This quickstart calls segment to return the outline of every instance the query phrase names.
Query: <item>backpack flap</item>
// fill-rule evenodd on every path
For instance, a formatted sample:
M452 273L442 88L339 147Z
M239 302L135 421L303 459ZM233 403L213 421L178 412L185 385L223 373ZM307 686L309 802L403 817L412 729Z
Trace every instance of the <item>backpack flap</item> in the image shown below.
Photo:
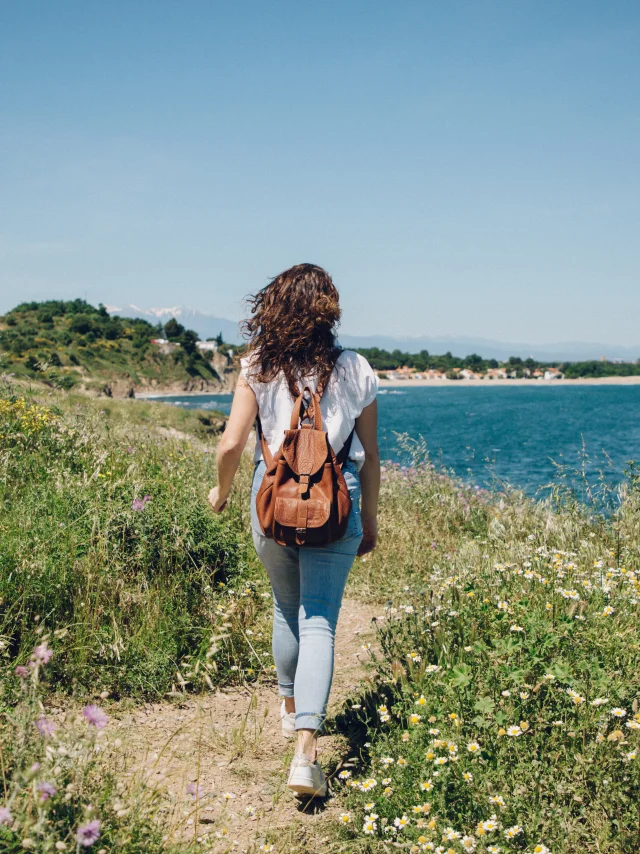
M298 430L291 430L285 431L284 440L282 446L282 453L292 472L299 476L304 475L312 476L318 472L327 459L328 451L327 436L326 432L304 427Z

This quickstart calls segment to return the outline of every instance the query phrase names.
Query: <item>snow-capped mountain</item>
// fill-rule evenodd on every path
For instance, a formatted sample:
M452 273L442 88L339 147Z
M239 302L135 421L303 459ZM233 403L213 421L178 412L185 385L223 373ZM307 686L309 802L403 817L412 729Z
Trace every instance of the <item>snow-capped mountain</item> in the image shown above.
M238 322L202 312L186 306L160 307L142 308L134 304L130 304L123 307L105 305L111 315L144 319L154 324L158 323L165 324L169 319L174 318L184 326L197 332L203 340L214 337L221 333L225 342L239 344L241 339Z

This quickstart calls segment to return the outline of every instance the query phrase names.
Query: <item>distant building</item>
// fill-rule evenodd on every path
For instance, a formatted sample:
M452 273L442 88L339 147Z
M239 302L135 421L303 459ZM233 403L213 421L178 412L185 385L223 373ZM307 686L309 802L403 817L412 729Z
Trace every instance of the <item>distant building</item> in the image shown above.
M549 380L564 379L564 375L559 369L555 368L547 368L544 373L544 379Z
M173 352L181 347L180 343L176 342L171 342L167 339L161 338L151 339L151 343L157 347L160 353L165 355L169 354Z
M196 348L201 351L206 352L210 352L215 353L218 349L218 345L216 341L198 341L196 344Z
M410 368L406 366L402 366L392 371L386 371L387 378L391 380L405 380L412 379L415 372L416 372L414 368Z
M468 369L462 369L459 374L461 379L470 380L476 380L480 378L480 376L472 371Z
M492 368L487 370L485 378L493 380L496 379L507 379L507 372L502 368Z

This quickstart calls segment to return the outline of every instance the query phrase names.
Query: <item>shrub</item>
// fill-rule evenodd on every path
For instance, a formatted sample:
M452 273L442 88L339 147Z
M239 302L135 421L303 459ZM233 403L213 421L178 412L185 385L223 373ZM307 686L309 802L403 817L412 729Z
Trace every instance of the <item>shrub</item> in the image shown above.
M5 650L12 664L21 663L34 644L36 629L44 625L49 631L67 629L70 638L50 669L57 686L81 691L97 684L118 693L157 695L183 679L175 674L182 661L201 656L210 680L226 677L232 665L261 670L243 630L263 613L259 591L251 581L253 561L242 515L232 513L218 516L206 506L206 489L215 480L208 448L159 438L158 434L128 423L109 428L99 413L76 408L73 416L5 392L0 401L0 499L4 509L0 534L0 633L5 639ZM213 661L207 655L222 612L235 615Z

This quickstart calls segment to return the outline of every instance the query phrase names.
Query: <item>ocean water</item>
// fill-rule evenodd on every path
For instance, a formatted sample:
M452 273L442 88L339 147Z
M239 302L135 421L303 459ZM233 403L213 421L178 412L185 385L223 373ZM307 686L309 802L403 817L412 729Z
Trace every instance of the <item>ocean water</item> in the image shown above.
M473 482L485 486L505 481L534 495L559 476L559 466L569 471L583 468L592 481L604 470L611 483L619 480L629 460L640 461L640 386L534 386L503 387L445 387L383 388L379 393L380 447L384 459L407 464L409 459L399 446L397 434L405 433L414 439L424 439L434 462ZM202 395L162 397L167 403L192 408L218 409L229 413L232 395Z

